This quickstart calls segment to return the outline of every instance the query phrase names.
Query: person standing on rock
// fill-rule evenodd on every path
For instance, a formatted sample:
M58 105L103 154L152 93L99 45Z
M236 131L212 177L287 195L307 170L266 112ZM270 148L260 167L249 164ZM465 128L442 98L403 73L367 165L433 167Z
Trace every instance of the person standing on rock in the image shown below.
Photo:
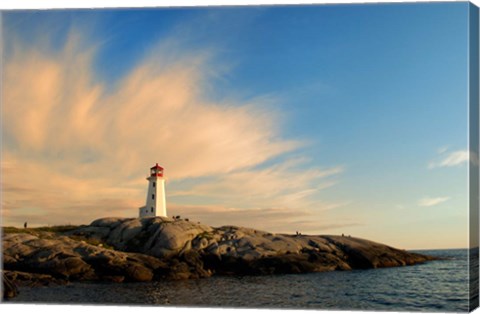
M24 223L24 228L27 228L27 222Z

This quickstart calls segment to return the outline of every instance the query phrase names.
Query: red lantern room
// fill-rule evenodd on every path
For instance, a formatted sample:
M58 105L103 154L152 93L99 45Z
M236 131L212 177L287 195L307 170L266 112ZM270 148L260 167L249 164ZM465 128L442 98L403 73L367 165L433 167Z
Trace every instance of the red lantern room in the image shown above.
M164 168L158 165L158 163L156 163L156 165L151 168L150 169L150 176L153 177L163 177L163 172Z

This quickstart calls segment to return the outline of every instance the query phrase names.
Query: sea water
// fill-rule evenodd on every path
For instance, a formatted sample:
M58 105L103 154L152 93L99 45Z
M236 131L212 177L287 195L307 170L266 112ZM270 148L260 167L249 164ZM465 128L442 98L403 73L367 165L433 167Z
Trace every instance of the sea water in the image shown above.
M75 283L65 286L49 287L21 288L19 296L11 301L17 303L95 304L116 304L215 307L270 308L293 308L355 310L464 312L469 310L469 302L468 249L421 251L419 253L447 258L413 266L375 269L287 275L227 277L214 276L210 278L169 282L133 283Z

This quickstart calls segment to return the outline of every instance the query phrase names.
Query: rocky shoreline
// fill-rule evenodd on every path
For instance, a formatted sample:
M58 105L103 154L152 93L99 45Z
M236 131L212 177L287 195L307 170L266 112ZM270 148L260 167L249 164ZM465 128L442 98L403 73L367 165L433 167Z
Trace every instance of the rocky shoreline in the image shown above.
M429 261L435 258L390 247L386 245L354 237L326 235L294 235L276 234L242 227L228 226L215 228L186 220L157 217L144 219L104 218L96 220L87 226L81 226L63 231L41 231L34 229L9 230L3 234L3 266L4 298L12 298L17 294L16 285L42 285L63 284L73 281L140 282L202 278L214 275L262 275L300 273L405 266Z

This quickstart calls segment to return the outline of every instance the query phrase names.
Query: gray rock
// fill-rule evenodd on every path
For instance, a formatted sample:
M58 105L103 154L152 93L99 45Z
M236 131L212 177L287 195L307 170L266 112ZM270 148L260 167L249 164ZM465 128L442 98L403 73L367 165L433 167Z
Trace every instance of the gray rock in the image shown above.
M247 228L231 226L215 228L179 219L175 220L161 217L139 219L107 218L95 220L90 226L86 226L61 234L38 232L34 234L6 234L3 238L4 268L13 271L25 271L57 280L106 280L118 282L127 281L147 281L165 278L175 279L201 278L215 274L245 274L252 275L343 270L411 265L434 259L433 258L396 249L385 245L362 239L352 237L274 234ZM91 239L100 239L106 243L92 243ZM113 246L115 250L108 249L107 245Z
M114 251L73 240L66 237L61 237L47 240L28 237L24 243L9 244L9 251L4 255L8 263L4 265L11 270L24 270L33 273L49 275L55 278L73 280L91 280L111 277L114 281L122 281L121 277L129 281L151 281L155 270L167 267L165 263L153 257L141 254ZM16 241L21 241L23 237L18 237ZM22 254L28 252L27 256Z
M5 274L6 273L2 273L2 279L3 295L3 299L11 299L17 296L18 294L18 290L16 286Z
M192 247L196 250L201 250L205 248L209 245L209 243L208 239L201 237L197 237L193 240L192 241Z
M200 234L206 232L210 232L213 228L199 224L195 224L184 221L176 221L169 223L164 223L156 234L156 238L151 241L152 245L145 253L151 255L159 257L166 257L170 255L179 253L188 243Z
M124 218L121 218L109 217L108 218L104 218L98 219L94 221L90 224L90 226L97 227L106 227L110 229L113 229L124 221L128 219Z
M73 235L84 236L87 238L95 238L99 240L105 240L109 235L111 231L112 230L108 227L91 226L87 226L68 232L67 234Z

